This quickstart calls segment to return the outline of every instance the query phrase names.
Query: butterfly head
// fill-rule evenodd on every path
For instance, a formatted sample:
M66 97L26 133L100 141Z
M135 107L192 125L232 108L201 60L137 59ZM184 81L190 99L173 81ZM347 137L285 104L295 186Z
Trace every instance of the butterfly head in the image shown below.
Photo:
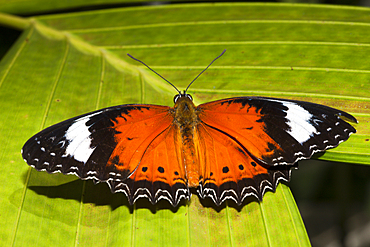
M193 101L193 99L191 95L186 93L186 91L182 92L184 93L179 92L181 93L175 95L174 98L174 103L175 103L181 98L187 98L191 100L189 101Z
M190 125L197 122L198 117L196 109L196 107L193 102L192 96L184 91L184 92L175 95L174 100L174 106L172 111L175 122L179 125L178 127L185 129L189 129L193 128Z

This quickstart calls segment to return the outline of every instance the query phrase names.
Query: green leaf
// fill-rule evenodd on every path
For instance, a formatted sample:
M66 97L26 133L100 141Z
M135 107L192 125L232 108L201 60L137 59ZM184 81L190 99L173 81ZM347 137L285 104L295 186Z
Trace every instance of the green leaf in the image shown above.
M8 13L13 14L24 14L28 15L37 13L54 11L53 12L66 10L67 9L76 9L85 7L90 8L97 8L100 6L106 7L110 5L131 5L136 3L139 4L143 2L149 3L150 2L157 2L153 0L88 0L90 1L82 0L65 0L61 1L39 0L14 0L10 1L6 0L0 0L0 12Z
M284 184L278 186L276 193L267 192L261 204L251 199L241 208L229 202L217 209L209 200L201 200L194 194L190 202L174 208L164 201L153 206L143 199L131 207L122 193L111 194L106 184L93 185L92 181L82 181L71 175L49 174L29 168L21 159L20 149L26 140L41 129L68 118L103 107L129 103L152 103L172 106L175 92L172 87L126 56L126 52L144 61L182 90L214 58L227 48L226 54L207 70L192 86L189 91L197 103L233 96L256 95L280 97L317 102L351 112L360 122L356 126L358 132L337 148L327 151L320 159L366 164L370 164L369 66L367 62L370 53L369 36L369 10L364 8L307 5L259 4L197 4L126 8L34 17L27 19L1 14L0 24L24 30L16 43L0 63L0 142L1 185L0 190L0 242L2 246L22 246L26 245L45 246L55 245L106 246L193 246L298 245L305 246L310 244L301 218L289 188Z

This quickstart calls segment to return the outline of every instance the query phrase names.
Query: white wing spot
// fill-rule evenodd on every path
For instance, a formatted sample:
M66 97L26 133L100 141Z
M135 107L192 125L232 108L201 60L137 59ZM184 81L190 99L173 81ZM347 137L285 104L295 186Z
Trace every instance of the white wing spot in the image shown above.
M78 161L86 163L92 153L96 149L91 147L91 140L89 128L86 124L92 116L99 114L101 111L94 113L78 119L70 126L66 132L65 137L69 143L65 151L65 156L69 155L73 157Z
M287 132L301 144L305 142L312 137L312 135L318 133L316 129L310 122L312 119L312 114L302 107L292 102L288 102L276 100L268 99L271 101L279 102L289 109L284 112L288 113L286 117L288 121L287 123L291 128Z
M288 132L289 134L302 144L303 143L307 141L315 132L317 135L317 131L315 127L311 124L309 122L312 117L312 114L311 114L306 110L298 105L294 104L283 104L287 107L288 107L287 114L288 124L291 128Z

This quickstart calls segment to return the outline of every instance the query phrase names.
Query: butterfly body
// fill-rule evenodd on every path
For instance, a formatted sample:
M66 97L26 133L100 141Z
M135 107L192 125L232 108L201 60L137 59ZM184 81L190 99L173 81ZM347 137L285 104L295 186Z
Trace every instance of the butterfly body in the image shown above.
M182 97L179 97L175 104L173 111L173 117L174 119L173 124L176 131L180 153L182 165L185 169L186 173L186 176L189 187L197 187L199 184L199 180L201 172L200 168L199 159L199 149L196 141L198 137L197 132L198 125L200 122L197 109L191 99L184 94Z

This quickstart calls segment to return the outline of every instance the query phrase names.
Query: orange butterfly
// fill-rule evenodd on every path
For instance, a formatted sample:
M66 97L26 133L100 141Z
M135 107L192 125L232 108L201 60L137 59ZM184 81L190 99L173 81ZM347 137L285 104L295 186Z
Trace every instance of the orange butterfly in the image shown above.
M289 181L291 169L298 160L310 158L314 153L335 147L340 143L348 139L351 134L356 132L355 128L341 118L357 124L356 119L348 113L322 105L307 102L263 97L239 97L224 99L195 106L190 95L186 93L189 86L224 52L215 59L192 81L183 93L174 87L178 92L174 99L174 107L143 104L132 104L110 107L75 117L47 128L35 135L26 142L22 150L22 156L27 163L39 171L44 170L51 173L75 174L82 179L94 179L94 182L107 182L113 192L124 192L132 205L139 198L146 197L153 204L164 198L175 207L182 198L190 199L190 187L199 187L198 192L201 198L210 197L217 206L229 198L240 205L247 196L254 196L261 201L266 190L275 191L277 185L280 180ZM153 71L148 65L128 55L132 58L142 63Z

